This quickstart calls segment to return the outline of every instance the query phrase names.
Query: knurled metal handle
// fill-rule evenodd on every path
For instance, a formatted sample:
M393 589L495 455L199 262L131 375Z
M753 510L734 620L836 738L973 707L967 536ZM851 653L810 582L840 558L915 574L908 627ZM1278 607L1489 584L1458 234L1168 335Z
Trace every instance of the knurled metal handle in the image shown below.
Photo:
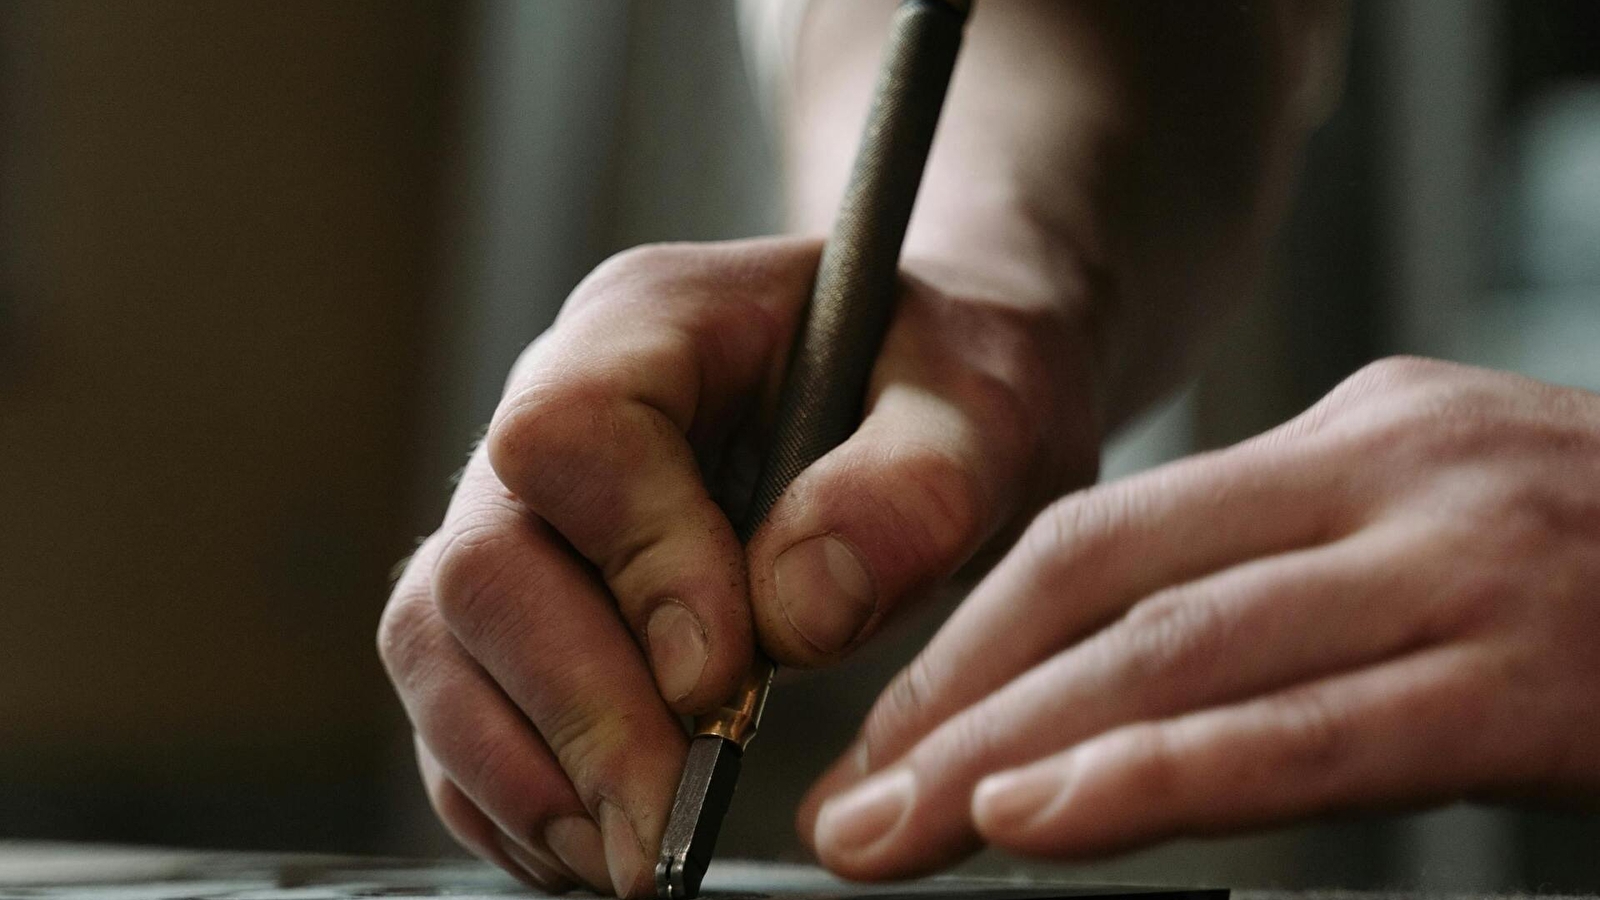
M961 38L966 8L937 0L907 0L897 9L869 120L837 218L819 264L812 295L789 362L771 444L739 536L747 541L798 473L848 438L860 421L868 381L892 314L898 282L899 256Z

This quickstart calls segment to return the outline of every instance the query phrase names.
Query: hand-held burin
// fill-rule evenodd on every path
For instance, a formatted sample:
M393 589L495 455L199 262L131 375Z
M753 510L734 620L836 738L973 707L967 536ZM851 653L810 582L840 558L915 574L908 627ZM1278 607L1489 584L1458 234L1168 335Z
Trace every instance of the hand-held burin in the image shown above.
M795 476L842 441L857 427L871 370L889 322L898 283L899 255L960 42L970 3L965 0L903 0L895 15L871 111L838 216L825 247L782 390L771 452L765 462L739 536L746 542ZM682 777L663 838L654 880L661 900L688 900L697 894L736 784L743 750L755 732L773 673L773 664L761 654L735 696L715 712L698 719Z

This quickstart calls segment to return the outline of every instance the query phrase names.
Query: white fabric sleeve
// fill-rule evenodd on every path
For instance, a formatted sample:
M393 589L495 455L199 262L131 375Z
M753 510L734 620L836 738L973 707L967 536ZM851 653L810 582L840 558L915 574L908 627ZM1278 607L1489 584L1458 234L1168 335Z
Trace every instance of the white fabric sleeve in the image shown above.
M780 124L779 113L793 88L792 75L797 43L809 0L738 0L738 21L746 69L755 90L758 104L769 126L775 128Z

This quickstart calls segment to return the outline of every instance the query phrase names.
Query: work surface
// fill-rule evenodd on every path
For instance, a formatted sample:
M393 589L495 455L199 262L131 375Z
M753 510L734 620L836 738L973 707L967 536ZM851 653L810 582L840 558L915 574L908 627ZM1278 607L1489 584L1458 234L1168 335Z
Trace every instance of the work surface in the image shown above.
M531 896L531 892L491 867L459 861L418 861L319 856L205 852L0 841L0 900L75 898L86 900L346 900L363 897L488 897ZM702 895L712 900L759 898L910 900L917 898L1000 900L1098 896L1122 890L1035 882L936 880L873 886L854 885L835 880L809 867L725 860L712 866ZM1377 897L1437 897L1433 895L1239 891L1232 895L1239 900L1366 900ZM1223 900L1227 892L1156 889L1143 900Z

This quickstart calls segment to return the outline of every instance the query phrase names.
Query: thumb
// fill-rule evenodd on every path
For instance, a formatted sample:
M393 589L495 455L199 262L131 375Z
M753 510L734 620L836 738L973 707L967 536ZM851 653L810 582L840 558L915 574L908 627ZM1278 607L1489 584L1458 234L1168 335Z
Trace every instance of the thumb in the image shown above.
M779 664L811 667L837 659L866 639L899 605L947 579L1005 526L1042 500L1041 470L1050 469L1049 482L1060 483L1064 472L1040 461L1061 456L1047 447L1056 416L1044 385L1010 353L992 365L941 349L912 316L896 322L874 375L876 392L857 433L800 474L777 502L747 548L753 607L761 645ZM1089 453L1089 472L1073 474L1092 479L1095 454ZM960 340L947 329L938 329L941 339ZM1086 443L1076 434L1068 443Z

